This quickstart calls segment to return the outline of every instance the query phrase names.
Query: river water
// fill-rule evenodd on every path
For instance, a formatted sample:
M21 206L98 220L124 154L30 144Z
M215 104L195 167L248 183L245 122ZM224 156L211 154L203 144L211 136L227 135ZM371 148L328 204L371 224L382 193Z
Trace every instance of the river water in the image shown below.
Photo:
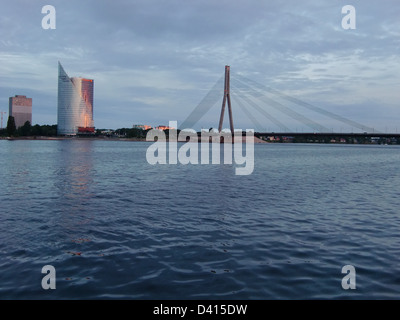
M357 145L255 144L254 172L249 175L235 175L235 165L150 165L146 160L147 142L82 140L72 139L53 141L0 141L0 299L398 299L400 295L400 150L398 146ZM54 267L56 289L42 289L42 268L46 264ZM341 272L344 265L353 265L355 272L351 274L357 288L344 290L341 280L349 274Z

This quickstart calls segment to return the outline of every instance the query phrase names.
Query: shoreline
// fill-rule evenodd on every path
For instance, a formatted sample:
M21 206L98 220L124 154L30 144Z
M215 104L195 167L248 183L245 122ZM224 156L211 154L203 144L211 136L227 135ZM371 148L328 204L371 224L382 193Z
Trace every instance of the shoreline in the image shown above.
M11 141L57 141L66 140L77 141L75 140L82 141L86 140L93 141L115 141L138 142L156 142L154 141L147 141L146 138L130 138L108 137L59 137L37 136L30 136L26 137L0 137L0 141L4 140ZM356 143L334 142L276 142L266 141L256 137L254 137L254 144L286 144L290 145L297 144L311 144L309 145L318 144L346 145L399 145L395 143L390 144L374 143ZM178 143L185 143L185 141L178 141ZM244 136L242 142L246 143ZM197 142L201 144L201 141ZM169 142L168 140L165 142ZM223 144L223 142L220 143Z
M122 141L145 142L156 142L154 141L147 141L146 138L122 138L114 137L116 138L106 137L57 137L37 136L30 136L26 137L0 137L0 140L17 141L23 140L30 141L43 141L72 140L78 140L83 141L81 140L100 141ZM261 139L254 137L254 143L258 144L271 143ZM244 136L242 142L245 143L245 138ZM179 141L178 142L183 143L186 141ZM200 139L198 143L201 143ZM168 138L167 141L168 143Z
M98 137L58 137L38 136L30 136L26 137L0 137L0 140L6 140L10 141L19 140L27 140L32 141L39 140L92 140L113 141L146 141L146 139L144 138L120 138Z

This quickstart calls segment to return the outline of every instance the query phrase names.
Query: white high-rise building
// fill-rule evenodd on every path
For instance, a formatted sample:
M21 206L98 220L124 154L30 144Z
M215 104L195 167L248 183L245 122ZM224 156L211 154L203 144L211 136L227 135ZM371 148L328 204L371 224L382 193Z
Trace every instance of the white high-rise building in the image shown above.
M77 77L70 78L64 70L60 62L58 65L58 103L57 126L57 131L59 135L75 135L79 133L94 133L93 107L93 93L94 83L93 79L88 79Z

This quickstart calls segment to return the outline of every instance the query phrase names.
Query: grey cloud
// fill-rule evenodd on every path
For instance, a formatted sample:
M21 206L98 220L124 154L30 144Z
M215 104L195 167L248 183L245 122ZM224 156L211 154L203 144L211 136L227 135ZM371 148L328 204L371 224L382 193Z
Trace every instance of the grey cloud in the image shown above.
M195 107L222 74L225 64L230 64L233 71L242 73L263 84L276 86L279 90L298 95L303 99L323 103L323 96L327 99L326 107L333 109L344 110L340 104L353 95L357 95L357 108L373 109L374 100L367 96L369 92L393 113L394 95L389 93L395 89L399 72L400 27L398 21L400 14L400 4L393 0L383 2L353 0L357 13L357 30L345 30L341 28L341 9L348 1L285 1L237 0L233 1L195 0L120 0L116 1L96 0L51 1L57 11L57 30L44 31L39 24L43 15L39 11L48 1L15 0L1 3L0 8L0 60L8 63L0 65L1 104L5 105L13 86L33 93L35 110L40 114L55 108L57 60L61 60L70 76L83 75L95 78L95 126L106 127L111 101L116 119L120 118L120 126L126 126L136 119L143 121L169 121L168 117L183 118ZM368 120L368 112L358 115ZM337 95L342 95L343 99L338 102ZM55 122L56 109L52 115ZM162 80L170 85L161 85ZM49 99L51 89L53 98Z

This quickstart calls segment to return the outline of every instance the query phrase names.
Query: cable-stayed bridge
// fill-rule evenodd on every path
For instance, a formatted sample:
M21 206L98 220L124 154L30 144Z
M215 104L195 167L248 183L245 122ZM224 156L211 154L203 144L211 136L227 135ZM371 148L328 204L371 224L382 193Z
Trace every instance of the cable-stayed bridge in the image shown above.
M225 66L225 75L221 77L180 126L180 129L194 128L200 119L223 98L218 130L221 131L227 104L229 118L230 130L234 131L234 123L235 111L240 111L252 122L256 136L276 135L281 136L314 136L329 137L334 135L339 137L352 135L356 137L389 137L400 138L400 134L394 133L382 133L371 127L314 105L292 96L288 95L268 86L263 85L236 73L230 74L230 66ZM324 119L336 123L342 127L347 128L347 132L335 132L319 120ZM296 123L308 131L299 132L291 127L287 122ZM275 131L267 130L268 126L274 127ZM290 119L285 121L281 118Z

